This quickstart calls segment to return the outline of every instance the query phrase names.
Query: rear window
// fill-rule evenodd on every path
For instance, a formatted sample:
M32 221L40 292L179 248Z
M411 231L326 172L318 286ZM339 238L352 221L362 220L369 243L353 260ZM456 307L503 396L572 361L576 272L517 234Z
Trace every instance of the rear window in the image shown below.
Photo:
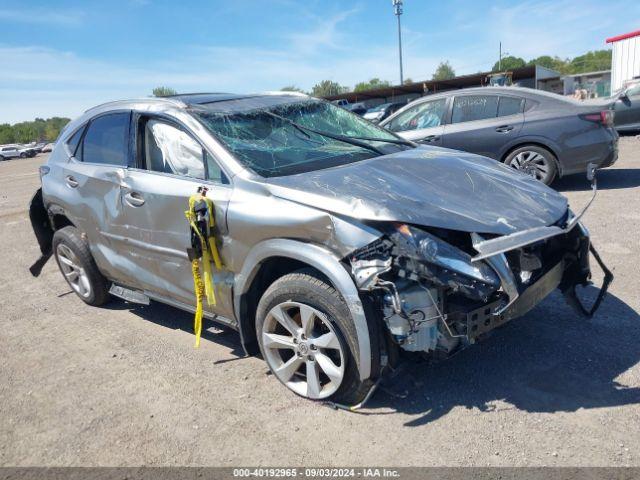
M494 118L497 116L498 106L498 96L474 95L468 96L457 96L454 100L452 116L452 123L458 123Z
M88 127L80 149L80 156L77 152L75 157L84 162L122 166L127 166L128 162L128 135L130 112L124 112L105 115L99 117L91 121Z

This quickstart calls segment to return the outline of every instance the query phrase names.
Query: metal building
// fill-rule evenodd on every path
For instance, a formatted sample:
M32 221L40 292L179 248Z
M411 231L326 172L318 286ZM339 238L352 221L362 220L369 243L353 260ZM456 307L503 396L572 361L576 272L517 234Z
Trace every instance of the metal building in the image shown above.
M606 43L611 43L613 48L612 55L612 73L611 88L612 92L622 88L625 82L635 77L640 76L640 30L606 39Z

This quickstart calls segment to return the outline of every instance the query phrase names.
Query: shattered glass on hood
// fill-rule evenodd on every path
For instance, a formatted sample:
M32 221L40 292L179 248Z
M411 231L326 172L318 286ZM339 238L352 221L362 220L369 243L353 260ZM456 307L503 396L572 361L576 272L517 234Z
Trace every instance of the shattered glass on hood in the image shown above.
M375 152L365 147L370 144L374 148L384 148L385 154L406 148L367 140L364 146L350 144L345 141L325 136L324 133L351 138L364 137L397 141L398 137L373 125L350 112L326 102L306 98L268 97L258 97L253 99L231 100L198 106L193 112L216 137L246 166L261 176L272 177L306 172L355 162L377 156Z

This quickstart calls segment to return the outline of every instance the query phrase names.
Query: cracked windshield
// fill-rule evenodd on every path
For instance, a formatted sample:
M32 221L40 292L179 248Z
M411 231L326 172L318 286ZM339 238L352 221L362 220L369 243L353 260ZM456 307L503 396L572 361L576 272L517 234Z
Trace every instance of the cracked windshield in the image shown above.
M398 137L363 120L359 117L341 108L328 103L315 101L298 101L243 111L211 111L215 109L221 109L221 105L212 104L212 109L196 113L207 127L241 162L261 176L270 177L296 174L351 163L407 148Z

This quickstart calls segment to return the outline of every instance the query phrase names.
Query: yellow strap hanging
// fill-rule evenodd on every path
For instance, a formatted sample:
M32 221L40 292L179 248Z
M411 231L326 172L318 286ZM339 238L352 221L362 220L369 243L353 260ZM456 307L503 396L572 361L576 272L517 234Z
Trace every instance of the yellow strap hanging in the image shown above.
M212 259L218 271L222 268L222 264L215 241L213 237L206 238L199 228L196 221L196 214L194 208L197 202L204 200L207 206L209 222L209 228L211 229L215 226L213 202L201 193L197 193L189 198L189 209L185 213L191 227L198 237L201 245L204 276L204 282L201 276L198 259L192 260L192 271L194 278L194 286L197 302L194 323L194 332L196 336L196 341L195 346L199 347L202 326L203 306L203 297L206 295L208 306L216 306L216 301L213 283L213 276L211 270L211 263Z

